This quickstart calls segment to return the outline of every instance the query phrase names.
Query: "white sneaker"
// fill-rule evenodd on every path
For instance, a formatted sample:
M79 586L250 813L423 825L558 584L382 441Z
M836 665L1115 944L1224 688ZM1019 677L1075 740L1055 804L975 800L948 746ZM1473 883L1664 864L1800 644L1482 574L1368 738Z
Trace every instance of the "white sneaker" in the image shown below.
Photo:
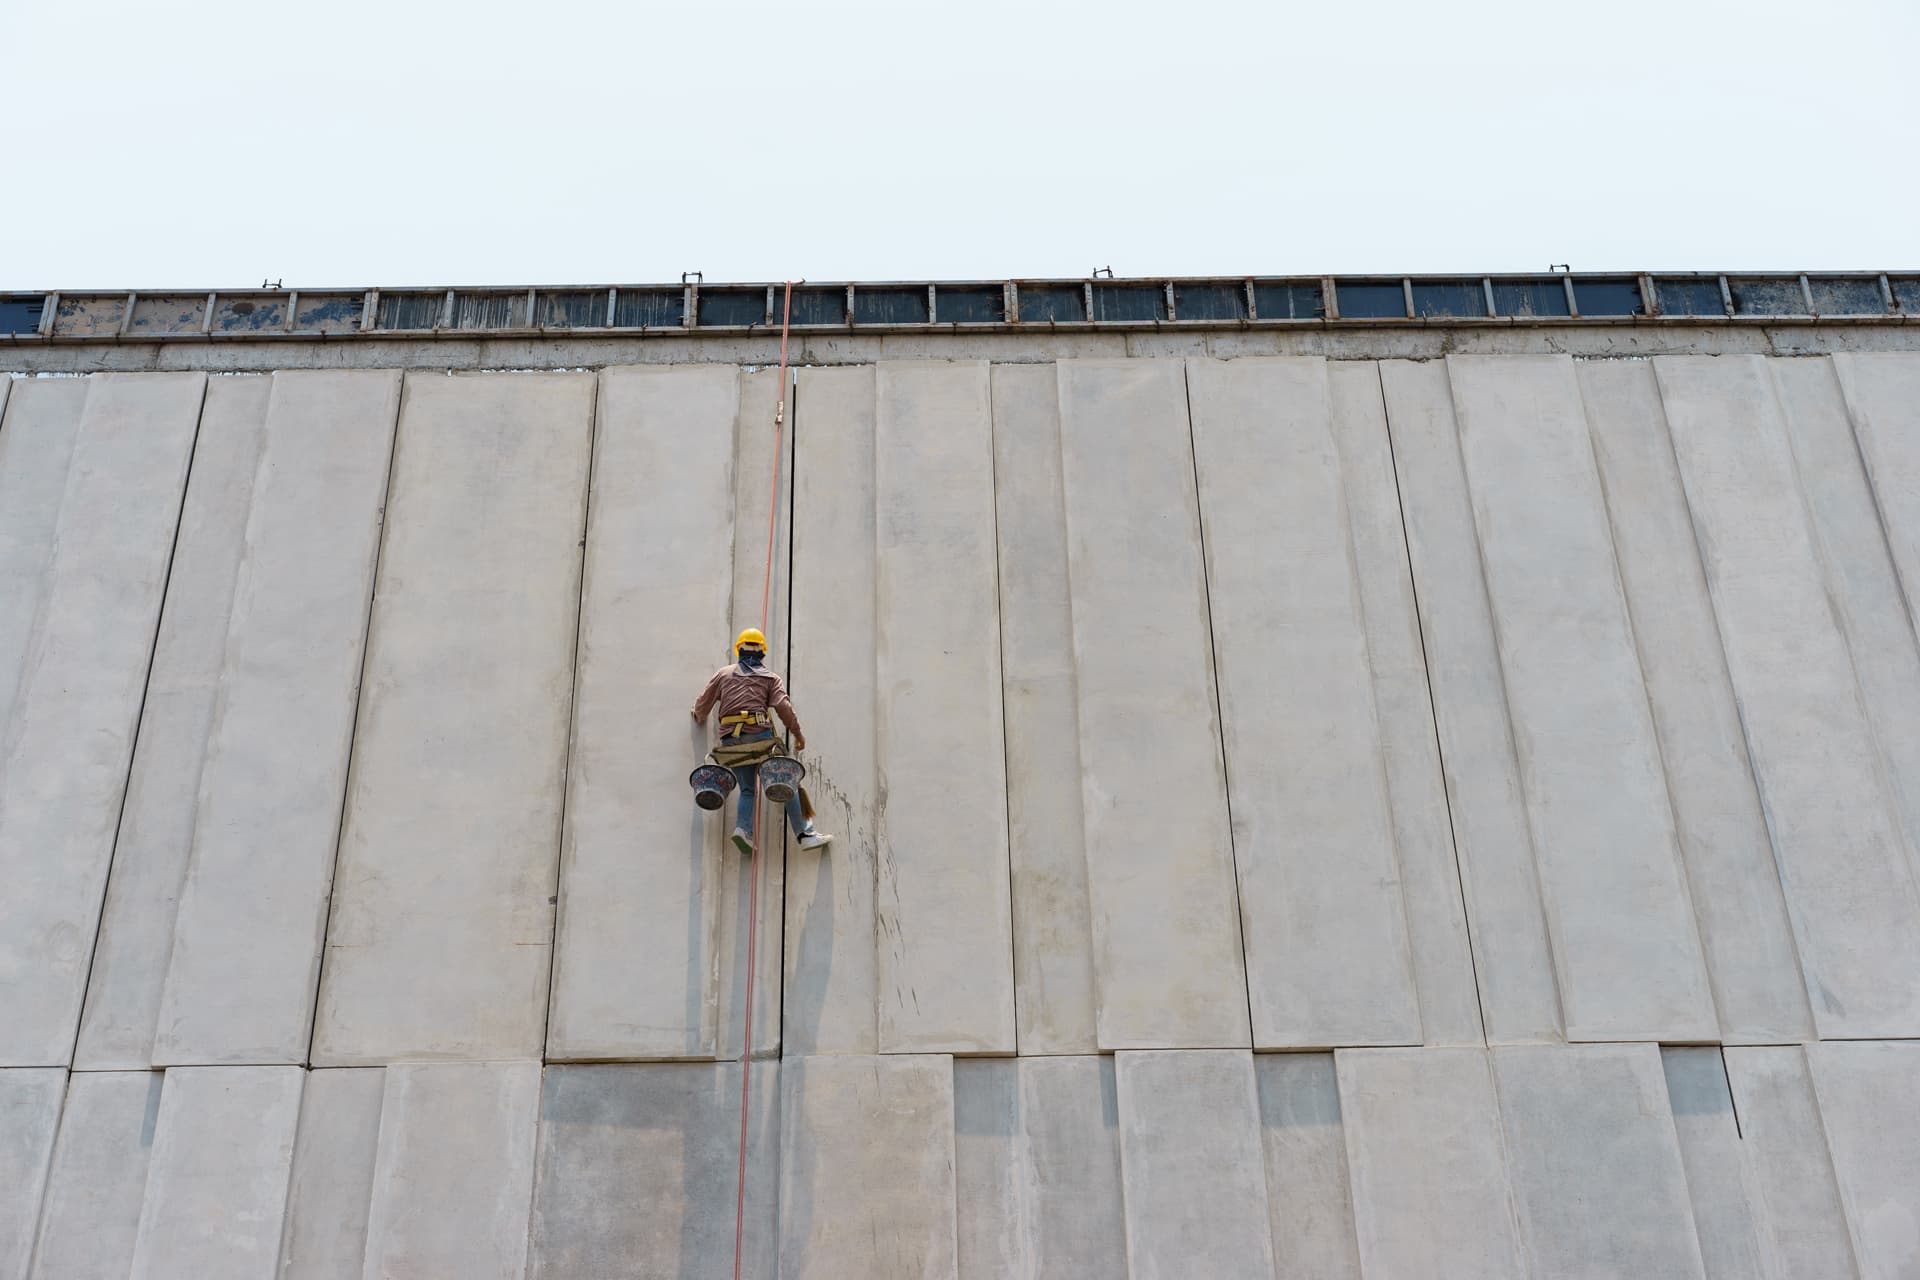
M809 850L826 847L833 839L833 835L815 831L803 834L800 838L799 843L800 849Z
M742 854L752 854L752 840L750 834L743 828L736 827L733 831L731 838L733 843Z

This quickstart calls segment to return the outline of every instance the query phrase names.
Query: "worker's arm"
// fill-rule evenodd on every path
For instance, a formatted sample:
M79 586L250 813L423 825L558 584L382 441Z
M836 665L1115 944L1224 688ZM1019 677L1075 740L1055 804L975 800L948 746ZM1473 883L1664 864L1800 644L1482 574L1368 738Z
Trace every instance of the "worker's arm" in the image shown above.
M719 695L720 683L726 672L724 668L712 676L691 708L692 719L696 722L704 722L710 713Z
M780 719L791 733L795 750L804 750L806 741L805 736L783 682L776 675L774 685L769 701L769 707Z

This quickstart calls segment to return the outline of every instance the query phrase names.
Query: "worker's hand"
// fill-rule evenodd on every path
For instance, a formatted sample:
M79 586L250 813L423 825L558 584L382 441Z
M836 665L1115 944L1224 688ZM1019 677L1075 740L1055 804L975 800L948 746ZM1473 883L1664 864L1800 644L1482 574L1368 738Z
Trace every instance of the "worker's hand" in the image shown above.
M793 735L792 742L793 748L795 752L805 751L806 745L806 740L803 735L797 732Z

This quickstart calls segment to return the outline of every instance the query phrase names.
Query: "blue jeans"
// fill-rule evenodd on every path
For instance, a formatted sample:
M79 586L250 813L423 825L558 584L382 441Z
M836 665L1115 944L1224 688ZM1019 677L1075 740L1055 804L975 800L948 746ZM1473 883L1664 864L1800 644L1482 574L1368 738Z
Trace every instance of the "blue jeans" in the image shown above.
M758 764L732 768L738 787L737 826L752 835L756 816ZM797 789L795 794L785 803L786 818L795 835L806 835L813 829L804 817ZM762 734L744 735L735 741L750 742L772 737L772 731Z

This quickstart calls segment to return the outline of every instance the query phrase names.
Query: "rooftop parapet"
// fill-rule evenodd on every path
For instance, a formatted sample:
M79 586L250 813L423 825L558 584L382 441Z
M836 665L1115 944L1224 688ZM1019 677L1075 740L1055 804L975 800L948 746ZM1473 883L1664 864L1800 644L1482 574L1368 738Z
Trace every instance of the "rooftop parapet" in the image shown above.
M1277 276L794 284L790 322L795 330L814 332L987 332L1403 326L1806 323L1887 324L1920 319L1920 272L1762 273L1553 273L1478 276ZM0 294L0 343L172 342L567 335L748 334L781 328L785 285L777 283L706 284L693 278L680 284L330 289L87 291Z

